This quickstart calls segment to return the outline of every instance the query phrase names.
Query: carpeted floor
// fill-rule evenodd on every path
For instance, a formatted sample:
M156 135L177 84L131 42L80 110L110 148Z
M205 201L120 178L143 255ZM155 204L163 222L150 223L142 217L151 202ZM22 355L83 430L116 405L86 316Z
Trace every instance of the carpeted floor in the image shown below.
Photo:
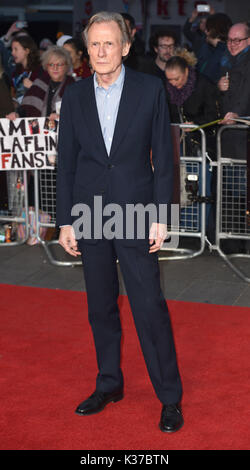
M1 387L0 449L57 450L86 449L92 450L109 449L151 450L158 449L178 450L235 449L249 449L250 419L249 400L250 308L221 306L175 301L168 301L174 332L184 390L183 407L185 425L178 433L170 435L161 433L158 426L162 406L157 399L147 375L126 296L120 296L121 315L123 327L123 357L122 364L125 380L125 398L118 403L108 405L102 413L88 417L80 417L74 413L76 406L95 390L96 362L91 332L88 324L86 294L79 292L15 286L1 284L0 288L1 316L0 379Z

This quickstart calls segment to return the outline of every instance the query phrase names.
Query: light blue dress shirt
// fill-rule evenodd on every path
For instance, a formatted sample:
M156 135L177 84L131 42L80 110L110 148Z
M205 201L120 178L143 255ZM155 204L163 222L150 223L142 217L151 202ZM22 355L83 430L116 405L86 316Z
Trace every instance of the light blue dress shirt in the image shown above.
M103 137L108 155L109 155L112 143L113 137L117 116L120 100L124 82L125 74L125 68L123 64L122 65L121 73L115 82L107 89L104 88L98 85L96 74L95 72L94 77L94 86L97 108Z

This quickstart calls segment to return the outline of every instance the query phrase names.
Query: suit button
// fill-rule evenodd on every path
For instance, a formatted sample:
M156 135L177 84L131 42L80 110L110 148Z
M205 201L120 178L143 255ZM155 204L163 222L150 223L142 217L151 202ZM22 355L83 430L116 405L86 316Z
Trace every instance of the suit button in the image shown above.
M112 169L114 166L114 165L109 163L108 165L108 169Z

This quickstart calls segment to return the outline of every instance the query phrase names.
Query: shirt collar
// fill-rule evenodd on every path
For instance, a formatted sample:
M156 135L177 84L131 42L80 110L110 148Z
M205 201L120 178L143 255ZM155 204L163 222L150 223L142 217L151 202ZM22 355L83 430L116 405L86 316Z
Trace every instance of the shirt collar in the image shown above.
M125 68L123 64L122 65L121 71L116 81L111 85L110 85L109 89L118 86L116 87L121 88L123 84L125 76ZM99 86L97 80L96 73L94 73L94 85L95 91L97 88L101 89L104 87Z

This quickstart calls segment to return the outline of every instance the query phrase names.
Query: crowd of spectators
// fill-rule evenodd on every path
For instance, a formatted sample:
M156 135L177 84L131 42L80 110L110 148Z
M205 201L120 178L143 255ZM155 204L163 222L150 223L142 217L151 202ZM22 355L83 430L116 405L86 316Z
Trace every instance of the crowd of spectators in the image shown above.
M141 72L153 74L161 78L165 87L172 122L203 124L220 118L223 124L232 124L235 117L249 115L250 97L248 82L250 62L249 58L250 50L249 25L244 22L233 25L231 19L224 13L216 13L211 6L210 13L199 13L196 8L185 22L182 32L186 42L184 47L173 29L168 28L157 30L149 39L149 53L136 30L135 19L125 12L123 15L131 35L132 43L129 56L125 60L125 64ZM51 40L45 38L38 45L29 34L28 29L17 28L18 23L14 23L2 38L0 38L1 78L1 93L5 98L1 103L1 116L41 116L48 111L45 104L41 105L39 110L26 104L31 102L31 97L38 92L37 87L38 79L47 84L44 99L52 103L51 114L56 112L55 103L61 99L64 89L71 81L83 79L89 76L92 72L81 37L63 35L53 44ZM48 61L43 58L50 48L53 60ZM56 99L50 98L55 93Z
M210 13L200 13L195 9L185 23L182 30L184 40L182 44L175 31L169 27L157 30L149 39L149 52L136 29L134 18L127 14L123 14L132 39L132 43L129 54L124 61L125 65L141 72L154 75L162 79L165 89L172 123L196 124L200 125L221 120L218 124L206 128L207 144L211 159L216 160L216 132L220 124L235 124L235 119L240 116L250 116L250 89L248 80L250 75L250 30L248 22L233 24L232 20L224 13L216 12L210 7ZM0 40L0 117L15 119L19 117L34 117L47 116L53 119L59 118L58 111L65 87L74 81L84 79L93 73L82 38L62 35L54 43L45 37L38 45L26 29L18 29L18 23L14 23ZM247 144L247 131L230 130L222 142L222 151L224 155L236 158L246 158ZM195 139L189 138L189 148ZM190 129L186 128L186 137Z

